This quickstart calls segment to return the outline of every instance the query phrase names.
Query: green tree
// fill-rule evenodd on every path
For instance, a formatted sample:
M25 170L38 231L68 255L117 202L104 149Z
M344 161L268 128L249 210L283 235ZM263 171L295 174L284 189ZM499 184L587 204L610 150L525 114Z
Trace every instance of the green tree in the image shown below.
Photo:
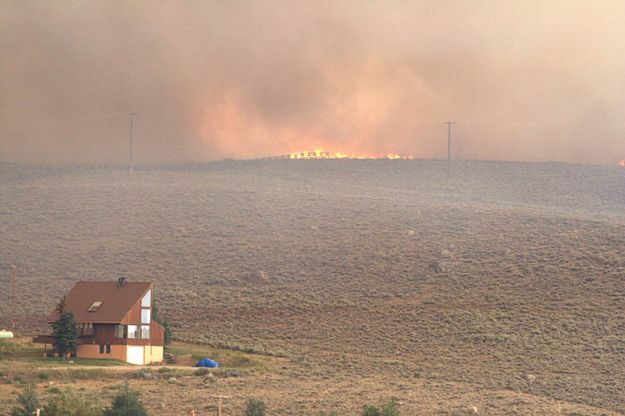
M159 309L155 298L152 307L152 313L153 319L163 327L164 331L164 341L165 345L168 345L171 339L171 332L169 327L168 322L159 315Z
M122 389L113 399L112 405L103 412L102 416L147 416L147 412L137 392L130 389L126 380Z
M245 416L265 416L266 408L265 404L262 400L258 399L248 399L246 405Z
M58 320L52 324L55 349L58 353L64 357L76 349L79 332L78 324L76 322L73 314L65 309L65 298L62 298L57 308L59 315Z
M33 385L28 385L24 390L18 397L17 400L19 405L11 410L10 416L31 416L35 414L37 409L41 407L40 406L37 393Z
M49 416L101 416L101 408L92 400L88 399L82 395L71 389L65 389L53 397L43 409L42 415Z

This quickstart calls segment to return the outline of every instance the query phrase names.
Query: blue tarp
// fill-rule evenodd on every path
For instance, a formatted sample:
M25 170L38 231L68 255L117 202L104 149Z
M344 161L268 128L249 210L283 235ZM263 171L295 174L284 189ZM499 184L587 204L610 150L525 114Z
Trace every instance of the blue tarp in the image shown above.
M209 358L205 357L200 360L196 363L195 367L200 367L217 368L219 367L219 363Z

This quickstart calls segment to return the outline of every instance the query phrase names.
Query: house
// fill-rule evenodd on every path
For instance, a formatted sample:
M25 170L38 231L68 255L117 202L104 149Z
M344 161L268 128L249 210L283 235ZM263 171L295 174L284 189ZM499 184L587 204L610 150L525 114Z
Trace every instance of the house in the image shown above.
M85 281L78 282L65 297L65 310L73 313L80 330L76 354L77 358L110 358L125 361L132 364L143 365L163 362L164 330L162 326L152 319L153 284L148 282L127 282L121 277L117 282ZM54 345L54 340L51 335L34 337L33 342ZM52 324L59 319L59 312L56 308L48 318L48 323Z

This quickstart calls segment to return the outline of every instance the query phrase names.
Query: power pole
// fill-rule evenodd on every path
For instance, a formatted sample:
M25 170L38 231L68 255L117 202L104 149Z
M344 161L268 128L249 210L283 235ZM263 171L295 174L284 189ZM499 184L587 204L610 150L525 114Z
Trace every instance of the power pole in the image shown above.
M448 128L448 139L447 160L447 183L449 184L450 180L450 176L451 156L451 126L456 122L448 121L443 124L447 124Z
M225 399L233 397L231 396L220 395L216 395L211 397L218 398L218 416L223 416L223 407L222 400Z
M12 266L12 270L11 277L12 275L11 292L11 331L15 331L15 313L16 309L15 309L16 287L16 266L14 263Z
M129 173L132 174L133 172L133 143L134 139L133 135L134 133L133 129L134 121L134 116L138 115L139 114L135 112L131 112L130 114L129 112L130 118L130 122L129 143L129 164L128 162Z

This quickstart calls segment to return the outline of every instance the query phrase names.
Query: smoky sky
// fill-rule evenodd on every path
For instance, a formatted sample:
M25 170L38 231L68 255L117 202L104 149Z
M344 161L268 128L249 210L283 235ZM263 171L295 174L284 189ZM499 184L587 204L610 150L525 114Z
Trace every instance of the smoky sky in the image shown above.
M136 160L140 163L160 163L268 156L323 147L329 150L374 155L397 153L423 158L446 157L446 120L454 120L454 157L465 159L549 160L612 164L625 156L625 1L362 1L56 1L0 0L0 161L36 163L124 163L128 158L129 112L137 112L134 125Z

